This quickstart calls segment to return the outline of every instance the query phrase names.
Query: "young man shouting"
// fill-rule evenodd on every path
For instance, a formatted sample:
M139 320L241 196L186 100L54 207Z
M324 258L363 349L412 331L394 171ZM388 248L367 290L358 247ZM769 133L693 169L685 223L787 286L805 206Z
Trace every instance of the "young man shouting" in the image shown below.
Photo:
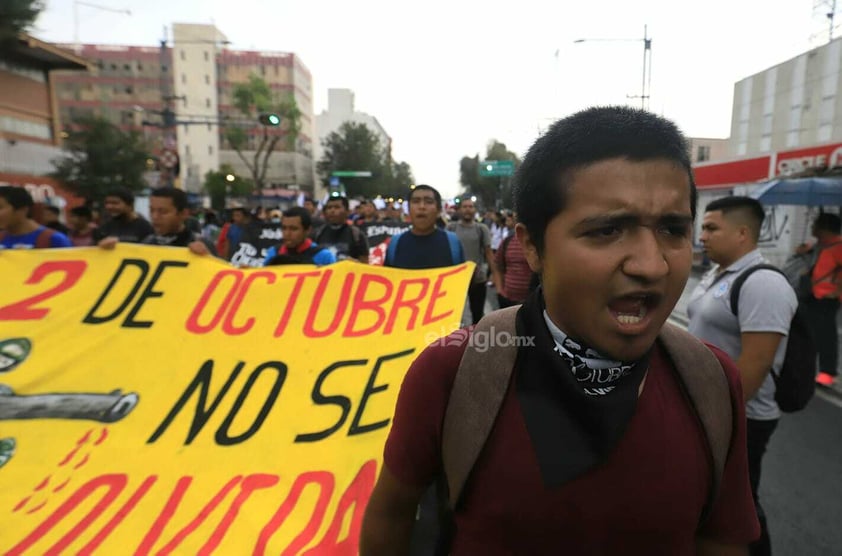
M696 197L686 142L674 124L647 112L622 107L592 108L556 122L529 150L515 178L516 233L532 270L540 273L542 284L517 311L517 336L532 339L517 348L517 359L494 424L464 486L454 512L455 532L447 549L452 555L557 554L676 556L745 555L747 543L759 534L748 482L743 399L737 369L724 353L711 349L723 390L714 400L733 414L720 481L712 480L711 450L699 418L662 343L656 339L685 286L692 262L691 237ZM362 556L406 554L420 496L442 473L442 425L455 375L468 344L463 330L427 348L412 365L402 385L380 475L368 506L361 533ZM709 350L692 337L681 337L700 350Z

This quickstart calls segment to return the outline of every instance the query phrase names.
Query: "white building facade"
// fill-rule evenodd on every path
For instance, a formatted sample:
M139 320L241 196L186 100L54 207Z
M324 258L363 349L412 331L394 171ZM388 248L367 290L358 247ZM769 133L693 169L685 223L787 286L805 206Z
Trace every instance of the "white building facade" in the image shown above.
M734 157L749 156L783 150L842 141L842 74L839 69L842 58L842 37L735 83L729 154Z
M350 89L333 88L328 90L328 108L316 117L316 128L318 140L315 146L315 162L319 162L325 153L321 143L333 132L337 132L343 123L350 122L366 125L379 139L380 145L391 160L391 138L383 127L375 117L366 113L355 111L354 94Z

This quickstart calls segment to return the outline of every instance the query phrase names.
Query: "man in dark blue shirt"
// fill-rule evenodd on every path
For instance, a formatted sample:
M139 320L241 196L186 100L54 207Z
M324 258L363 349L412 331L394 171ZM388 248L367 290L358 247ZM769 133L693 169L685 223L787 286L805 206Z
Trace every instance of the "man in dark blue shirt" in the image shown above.
M437 227L436 223L442 208L441 195L437 190L428 185L417 185L411 192L409 198L409 213L412 226L409 230L393 237L387 250L384 266L409 269L421 269L451 266L465 262L465 258L461 243L455 234Z

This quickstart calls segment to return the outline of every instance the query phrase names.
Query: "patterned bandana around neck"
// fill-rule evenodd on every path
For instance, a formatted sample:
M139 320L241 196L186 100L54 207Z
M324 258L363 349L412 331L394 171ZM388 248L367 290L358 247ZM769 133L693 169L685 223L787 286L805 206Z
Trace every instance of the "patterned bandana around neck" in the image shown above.
M601 396L609 394L616 389L615 381L627 379L637 362L621 362L605 357L594 349L572 339L552 322L546 310L542 314L555 343L555 351L566 361L578 383L586 394L593 396Z
M515 387L525 424L535 451L544 484L549 488L563 485L605 462L621 440L636 410L640 384L648 367L649 354L637 361L617 363L607 360L593 350L572 342L565 334L559 346L544 315L545 311L542 288L538 288L526 300L517 314L517 335L534 338L533 347L520 347L515 372Z

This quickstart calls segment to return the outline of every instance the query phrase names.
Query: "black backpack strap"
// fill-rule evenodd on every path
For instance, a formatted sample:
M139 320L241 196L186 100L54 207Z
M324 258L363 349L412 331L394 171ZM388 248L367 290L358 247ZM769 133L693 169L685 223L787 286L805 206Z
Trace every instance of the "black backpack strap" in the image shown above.
M716 356L698 339L687 331L669 323L665 323L659 335L659 339L673 363L680 379L681 384L700 421L709 445L712 468L712 483L701 519L700 524L705 522L718 495L722 477L729 452L734 428L734 410L731 404L730 388L722 366Z
M514 342L507 346L499 346L492 350L478 350L469 342L461 360L451 391L443 423L441 448L443 468L447 482L450 507L455 509L472 469L480 454L491 432L508 389L518 350ZM516 335L516 315L521 306L517 305L493 312L483 317L474 329L473 334L481 332L499 334L502 330Z
M730 292L730 306L732 314L736 316L738 315L738 306L740 291L743 284L750 275L756 271L761 270L771 270L780 274L786 278L786 275L776 266L764 263L750 267L738 275L731 285Z

